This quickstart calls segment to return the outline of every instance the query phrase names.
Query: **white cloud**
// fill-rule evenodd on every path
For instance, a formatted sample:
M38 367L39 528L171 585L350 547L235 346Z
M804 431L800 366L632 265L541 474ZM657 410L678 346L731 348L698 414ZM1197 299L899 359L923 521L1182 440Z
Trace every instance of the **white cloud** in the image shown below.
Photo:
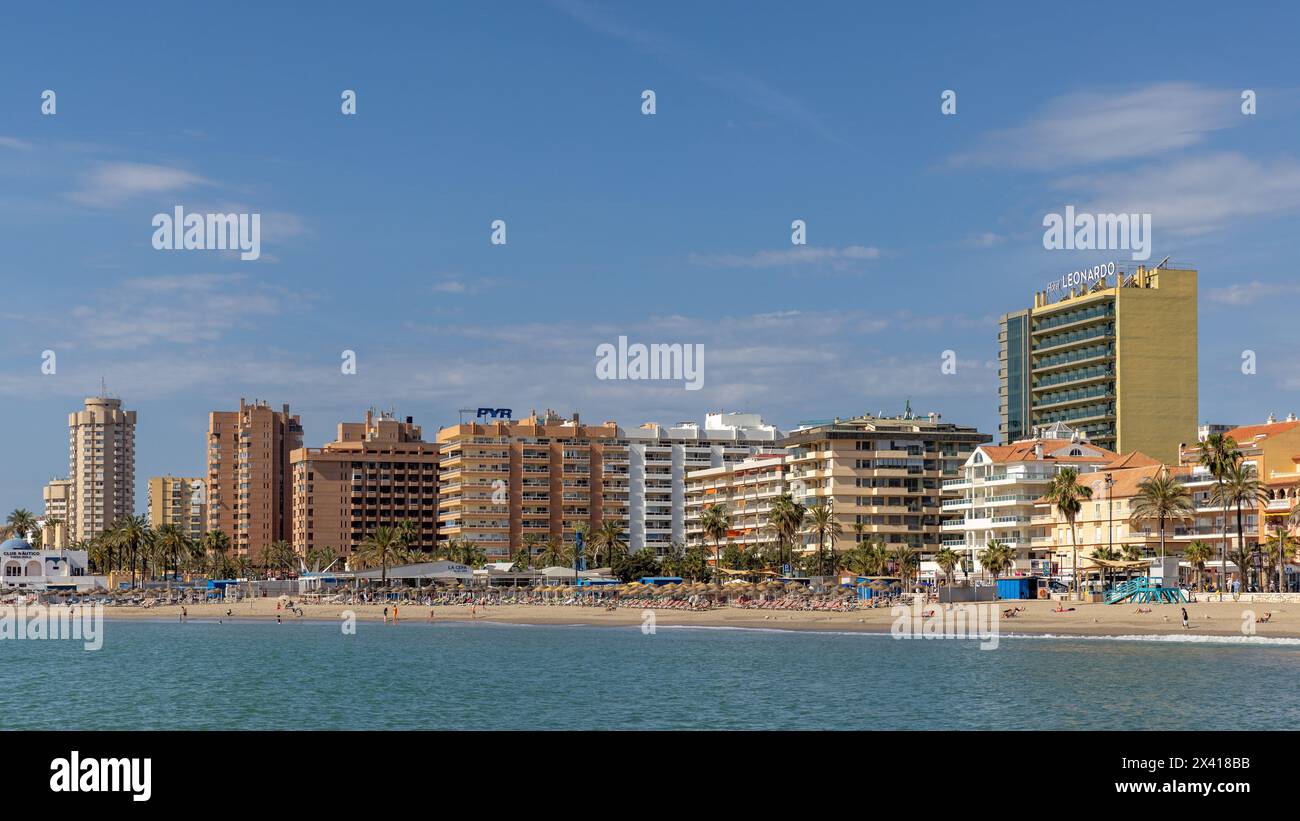
M1189 83L1159 83L1128 90L1074 92L1052 100L1021 126L987 133L975 148L952 156L949 161L953 166L984 165L1042 168L1058 168L1156 156L1203 143L1211 132L1247 121L1240 113L1239 91L1215 89Z
M1266 283L1256 280L1250 282L1235 284L1221 288L1207 289L1206 298L1211 302L1236 307L1254 305L1262 299L1300 294L1300 284Z
M17 138L0 135L0 148L7 148L17 150L31 150L34 146L30 143Z
M153 346L183 345L217 342L230 330L255 318L276 315L280 310L283 296L271 288L251 283L243 275L197 274L133 278L97 294L94 300L72 306L67 313L75 322L59 324L60 331L66 335L63 346L100 350L138 350Z
M80 204L96 207L110 207L142 195L170 193L208 184L209 180L185 170L158 165L134 163L110 163L101 165L83 179L81 188L66 195L69 199Z
M1078 206L1081 211L1115 213L1152 213L1152 231L1159 241L1160 233L1196 234L1215 230L1234 220L1252 217L1268 217L1300 210L1300 163L1292 159L1259 160L1231 152L1224 152L1121 172L1071 176L1053 184L1059 190L1079 193L1091 199Z
M811 246L800 246L779 250L764 250L749 254L691 254L688 258L692 264L718 268L766 268L770 267L807 265L821 263L843 263L874 260L881 256L880 248L872 246L851 245L842 248Z
M997 246L1005 242L1006 237L992 232L983 232L970 237L964 243L967 247L985 249Z

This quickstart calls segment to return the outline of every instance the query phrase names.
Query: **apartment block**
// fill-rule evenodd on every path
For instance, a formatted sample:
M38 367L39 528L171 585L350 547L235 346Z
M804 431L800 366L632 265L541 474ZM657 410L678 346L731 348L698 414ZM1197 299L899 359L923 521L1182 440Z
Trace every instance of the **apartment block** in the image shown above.
M686 536L688 546L701 546L713 551L716 546L702 528L702 517L706 508L716 505L724 505L731 525L722 546L729 543L745 551L762 550L776 543L776 538L770 527L770 513L774 499L791 491L787 476L790 469L785 451L762 453L721 466L693 470L687 473L685 482L687 527Z
M148 515L151 526L156 530L164 525L174 525L188 538L199 541L207 531L208 513L205 479L201 477L177 477L168 475L150 477L148 483Z
M69 543L90 540L109 527L116 520L134 513L135 411L124 410L120 399L100 396L85 399L83 409L69 415L69 486L66 503Z
M969 427L943 422L937 413L918 418L909 411L897 417L864 417L815 423L792 430L783 441L788 457L789 472L785 476L795 500L809 506L828 502L843 533L833 540L835 551L851 549L856 540L854 525L861 524L864 539L890 546L911 545L927 559L941 548L944 497L955 498L958 491L943 487L943 481L959 477L961 468L977 446L990 442L992 437ZM812 536L806 536L805 550L813 550Z
M290 414L287 403L278 412L263 401L246 402L242 397L238 411L215 411L209 414L208 450L208 531L222 531L230 537L234 555L245 555L256 560L267 545L291 538L292 479L290 457L292 451L302 447L303 432L299 418Z
M609 420L599 425L584 425L577 414L567 419L549 410L542 417L533 412L526 419L455 425L439 431L440 456L439 539L470 538L495 557L504 558L529 536L572 543L579 522L594 529L610 518L622 524L630 552L649 547L663 553L673 542L686 543L686 471L737 462L777 441L781 433L753 413L709 413L703 427L688 421L670 427L648 424L628 430Z
M1120 453L1139 451L1167 463L1176 463L1180 444L1194 441L1197 434L1197 271L1187 268L1138 266L1131 274L1111 264L1104 275L1068 289L1055 284L1035 294L1033 307L1005 315L1000 319L1000 440L1004 444L1032 437L1034 429L1062 421L1087 435L1092 443Z
M1233 439L1242 455L1242 463L1253 467L1259 480L1265 484L1267 499L1257 506L1249 506L1242 516L1247 544L1261 543L1281 528L1293 533L1295 529L1290 523L1290 515L1300 500L1300 421L1292 414L1281 420L1271 415L1263 424L1234 427L1223 433ZM1187 482L1197 497L1199 522L1197 535L1219 546L1224 542L1224 524L1226 518L1228 550L1237 542L1235 507L1226 510L1212 502L1213 478L1199 463L1199 449L1193 445L1181 449L1181 462L1192 469Z
M45 549L66 549L69 545L68 535L69 529L69 504L72 481L68 479L52 479L43 489L44 517L42 538Z
M300 554L326 547L345 557L378 528L410 520L419 531L413 549L431 550L436 546L438 502L438 443L423 441L421 428L408 416L401 422L390 412L379 412L368 410L362 423L339 423L336 439L320 448L297 448L289 455L293 479L292 542Z
M944 537L941 546L963 553L973 573L983 572L977 556L994 539L1015 551L1015 560L1006 575L1053 575L1057 541L1046 517L1036 526L1037 501L1044 496L1058 472L1066 467L1078 470L1085 485L1099 478L1091 475L1115 463L1119 454L1089 443L1086 437L1058 422L1034 438L1005 445L980 445L962 465L962 477L944 481L943 490L959 494L942 502L944 515L959 514L954 518L946 518L942 525Z

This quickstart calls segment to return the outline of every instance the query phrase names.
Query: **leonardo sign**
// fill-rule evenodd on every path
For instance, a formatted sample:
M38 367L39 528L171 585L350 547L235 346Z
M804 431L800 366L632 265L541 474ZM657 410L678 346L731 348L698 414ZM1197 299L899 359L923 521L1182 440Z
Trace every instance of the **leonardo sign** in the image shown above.
M1115 275L1117 270L1115 261L1086 269L1073 271L1049 283L1046 290L1048 294L1080 286L1091 286L1103 278Z

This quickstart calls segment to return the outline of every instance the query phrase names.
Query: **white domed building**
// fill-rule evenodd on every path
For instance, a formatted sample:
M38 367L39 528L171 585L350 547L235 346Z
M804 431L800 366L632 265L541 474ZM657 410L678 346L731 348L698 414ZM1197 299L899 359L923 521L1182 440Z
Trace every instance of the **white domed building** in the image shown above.
M35 549L26 539L12 538L0 543L0 589L8 590L17 589L37 591L54 590L88 590L103 582L103 578L89 575L88 552L80 550L55 550Z

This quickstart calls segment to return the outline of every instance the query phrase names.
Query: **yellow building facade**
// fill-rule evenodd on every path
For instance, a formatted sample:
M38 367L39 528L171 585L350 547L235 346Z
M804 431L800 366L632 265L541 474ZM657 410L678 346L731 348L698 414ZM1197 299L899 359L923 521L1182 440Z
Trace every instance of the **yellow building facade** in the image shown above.
M1062 278L1071 288L1059 282L1035 294L1034 307L1002 316L999 326L1000 436L1003 443L1030 438L1041 428L1059 421L1085 433L1091 442L1121 454L1139 451L1167 463L1177 463L1180 445L1196 441L1198 417L1197 270L1187 268L1139 266L1130 273L1111 265L1095 267L1089 276Z

